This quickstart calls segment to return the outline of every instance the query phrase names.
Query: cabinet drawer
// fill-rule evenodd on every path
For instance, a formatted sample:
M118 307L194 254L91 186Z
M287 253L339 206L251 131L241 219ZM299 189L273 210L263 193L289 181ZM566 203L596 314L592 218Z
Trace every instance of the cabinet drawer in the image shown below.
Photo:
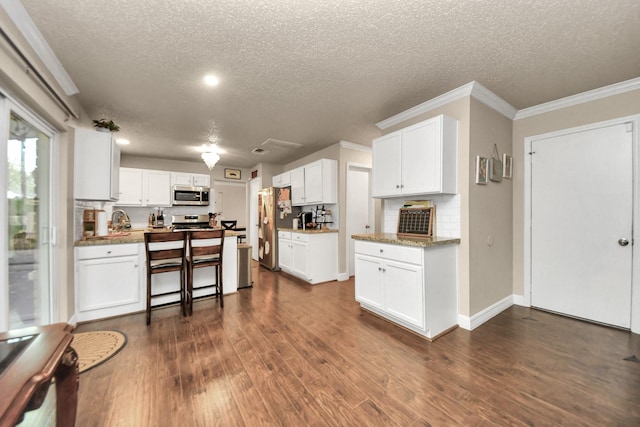
M278 231L278 238L291 240L291 238L292 232L288 231Z
M355 241L355 253L378 257L385 259L399 261L418 265L422 265L423 261L423 249L398 245L386 244L361 241Z
M82 247L76 247L78 260L86 259L105 258L133 255L138 255L138 244L132 243L134 244L113 244Z
M291 233L292 235L292 240L297 241L304 242L308 242L309 240L309 236L308 234L300 233Z

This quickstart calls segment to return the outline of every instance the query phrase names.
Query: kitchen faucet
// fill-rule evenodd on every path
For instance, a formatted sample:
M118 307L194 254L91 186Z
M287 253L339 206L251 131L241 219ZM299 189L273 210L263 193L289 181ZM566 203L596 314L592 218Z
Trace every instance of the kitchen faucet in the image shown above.
M126 212L122 209L115 209L112 213L111 221L113 230L121 230L127 226L125 225L130 225L130 220ZM122 224L120 223L123 219Z

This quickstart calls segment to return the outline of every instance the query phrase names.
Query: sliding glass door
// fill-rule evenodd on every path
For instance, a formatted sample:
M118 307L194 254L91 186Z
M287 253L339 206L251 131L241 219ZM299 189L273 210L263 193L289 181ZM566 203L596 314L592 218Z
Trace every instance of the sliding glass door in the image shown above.
M0 276L0 300L5 301L0 308L0 330L14 329L51 323L52 304L51 257L52 253L51 238L51 145L52 133L33 116L8 100L0 98L2 119L0 140L5 174L0 181L0 190L4 190L7 196L5 201L0 198L1 217L4 229L0 234L3 246L0 261L7 268L1 268L7 273Z

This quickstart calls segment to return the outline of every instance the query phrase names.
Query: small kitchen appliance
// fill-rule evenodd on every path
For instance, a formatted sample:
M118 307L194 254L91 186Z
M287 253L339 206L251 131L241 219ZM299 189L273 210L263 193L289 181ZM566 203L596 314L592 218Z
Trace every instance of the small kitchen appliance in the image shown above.
M172 206L209 206L210 187L197 187L174 185L172 188Z

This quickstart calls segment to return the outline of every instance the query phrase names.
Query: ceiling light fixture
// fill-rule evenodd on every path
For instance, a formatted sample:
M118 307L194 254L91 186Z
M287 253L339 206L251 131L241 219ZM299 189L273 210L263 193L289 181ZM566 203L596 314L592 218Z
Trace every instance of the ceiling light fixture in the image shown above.
M219 80L216 76L212 75L206 75L204 78L205 83L210 86L216 86L219 84Z
M220 159L219 153L222 152L216 144L212 144L208 145L203 145L203 150L201 157L207 166L209 170L212 170L216 164Z

